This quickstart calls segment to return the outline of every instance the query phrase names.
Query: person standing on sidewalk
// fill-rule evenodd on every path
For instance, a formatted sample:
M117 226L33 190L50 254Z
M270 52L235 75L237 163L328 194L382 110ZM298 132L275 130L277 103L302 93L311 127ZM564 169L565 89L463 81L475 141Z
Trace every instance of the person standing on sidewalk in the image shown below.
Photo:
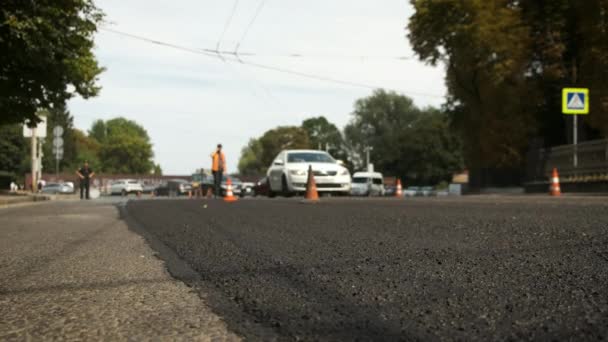
M80 179L80 199L82 200L86 194L86 199L89 200L90 186L90 179L94 177L95 173L93 171L89 166L88 161L85 161L83 166L76 172Z
M225 155L222 151L222 145L218 144L215 152L211 154L212 162L212 171L214 179L214 195L216 198L221 195L221 186L223 175L226 170L226 162Z

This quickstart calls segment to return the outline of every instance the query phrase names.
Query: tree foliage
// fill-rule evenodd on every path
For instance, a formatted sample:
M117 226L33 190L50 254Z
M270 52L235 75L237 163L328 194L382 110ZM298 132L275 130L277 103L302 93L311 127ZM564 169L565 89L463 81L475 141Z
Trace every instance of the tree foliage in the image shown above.
M39 108L61 108L68 99L76 95L86 98L97 95L99 88L96 84L96 78L103 70L98 64L92 51L94 44L93 36L102 17L101 11L96 8L92 0L50 1L37 1L3 0L0 12L0 94L0 123L19 123L28 119L36 121L35 111Z
M89 132L89 136L99 143L99 158L101 171L109 173L142 174L153 172L155 167L153 160L152 144L146 130L134 121L123 118L116 118L107 121L99 120L95 122Z
M387 175L406 177L407 183L426 184L433 184L450 179L453 173L462 169L461 143L456 135L452 134L447 116L438 110L432 108L421 110L414 105L410 98L393 93L377 90L372 96L357 100L351 121L345 128L345 137L348 145L352 147L351 158L357 169L365 169L365 147L372 147L371 162L375 165L375 169Z
M101 146L96 140L89 137L82 131L78 129L73 129L72 132L76 153L74 160L70 164L73 169L76 169L88 161L93 168L98 172L102 171L104 168L99 157Z
M283 150L288 149L307 149L311 148L309 139L307 133L303 128L295 126L282 126L268 131L258 139L252 139L242 152L238 167L241 174L252 175L257 175L264 174L269 166L277 155Z
M22 127L21 125L11 124L13 125L0 125L0 171L17 174L23 172L25 168L24 162L26 158L29 144L27 140L23 138Z
M309 138L310 144L313 148L317 148L329 152L334 157L341 160L345 160L347 157L346 150L344 144L344 140L340 131L334 124L330 122L323 116L311 118L303 121L302 128L306 131Z
M260 175L264 174L268 165L264 165L262 162L262 146L259 139L252 138L247 145L243 148L241 152L241 156L239 160L238 167L240 174L245 175Z
M608 86L605 82L608 71L608 2L604 0L573 1L565 0L515 1L511 0L411 0L416 11L409 23L409 38L420 59L431 64L444 63L446 67L446 81L449 92L447 108L451 113L454 124L462 133L465 143L468 165L475 168L520 167L531 138L541 137L547 146L566 142L566 120L561 114L561 88L569 86L582 86L591 88L591 115L584 120L587 126L601 131L605 137L608 133Z

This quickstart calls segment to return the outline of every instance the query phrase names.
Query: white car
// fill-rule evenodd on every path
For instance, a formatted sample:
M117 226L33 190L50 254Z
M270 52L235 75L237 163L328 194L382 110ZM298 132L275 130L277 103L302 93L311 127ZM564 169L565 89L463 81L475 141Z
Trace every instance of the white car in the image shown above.
M110 194L113 195L119 194L123 196L132 193L143 193L143 186L136 180L128 179L123 180L118 180L113 182L110 187Z
M352 186L351 194L355 196L384 196L385 191L383 179L383 175L381 173L373 172L358 172L353 175Z
M306 191L306 187L309 167L311 165L318 192L329 192L348 195L351 189L351 177L350 172L330 155L327 152L314 150L285 150L278 154L274 160L267 173L271 196L277 193L280 193L287 196L296 193L302 193Z

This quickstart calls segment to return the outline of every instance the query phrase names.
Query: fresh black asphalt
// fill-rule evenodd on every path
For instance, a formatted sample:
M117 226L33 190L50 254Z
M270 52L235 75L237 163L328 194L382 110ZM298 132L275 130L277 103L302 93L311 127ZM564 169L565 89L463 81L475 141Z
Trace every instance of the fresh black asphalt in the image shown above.
M244 200L233 204L197 200L129 202L126 209L131 225L144 235L168 262L169 271L196 288L233 331L252 340L600 340L608 339L608 203L603 199L517 197L511 198L476 197L471 199L397 200L327 200L315 205L302 204L295 200ZM180 269L193 269L187 277Z

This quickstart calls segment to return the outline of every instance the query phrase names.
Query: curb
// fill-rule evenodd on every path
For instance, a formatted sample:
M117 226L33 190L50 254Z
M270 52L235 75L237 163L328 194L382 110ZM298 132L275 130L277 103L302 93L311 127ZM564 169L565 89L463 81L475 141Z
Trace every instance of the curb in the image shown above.
M29 195L27 196L16 196L13 198L0 198L0 207L5 207L18 204L30 203L46 201L50 201L52 199L50 196L36 195Z

